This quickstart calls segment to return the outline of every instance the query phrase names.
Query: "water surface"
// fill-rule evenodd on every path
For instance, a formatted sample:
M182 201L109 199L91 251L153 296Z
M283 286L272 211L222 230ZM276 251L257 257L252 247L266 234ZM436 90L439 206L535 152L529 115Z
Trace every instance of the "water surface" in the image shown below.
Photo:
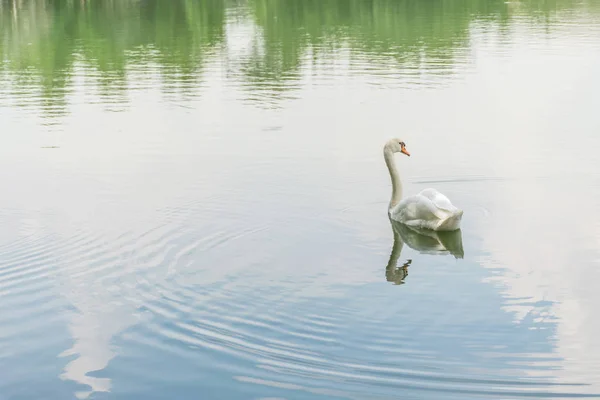
M600 101L600 3L593 0L516 1L270 0L158 1L0 1L0 280L0 399L398 399L567 398L600 396L600 323L598 318L600 265ZM390 136L405 140L412 157L397 157L407 195L434 186L465 211L461 232L434 238L390 223L385 212L392 189L381 151Z

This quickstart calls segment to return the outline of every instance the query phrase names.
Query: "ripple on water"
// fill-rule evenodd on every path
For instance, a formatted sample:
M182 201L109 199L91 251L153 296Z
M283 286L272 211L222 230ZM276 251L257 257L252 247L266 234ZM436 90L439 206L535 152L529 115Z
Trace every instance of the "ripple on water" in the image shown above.
M108 349L115 336L120 335L129 343L182 358L194 363L205 363L209 360L232 360L209 365L225 371L240 382L345 398L388 398L389 390L405 390L408 394L441 393L454 396L527 397L584 397L570 391L572 387L544 378L517 378L508 373L503 377L494 372L474 370L465 376L472 366L459 359L439 358L434 350L427 351L410 346L420 339L413 336L414 327L385 324L386 315L364 315L359 326L350 326L358 311L347 305L320 299L309 301L277 289L278 282L269 282L260 276L262 286L255 283L257 271L234 271L214 264L217 259L242 242L250 244L277 229L276 222L244 226L224 220L217 229L209 224L197 224L202 218L189 218L198 203L189 202L160 211L161 221L137 232L104 232L80 230L71 235L40 234L13 242L0 249L2 264L0 271L0 325L7 328L0 333L0 354L10 354L9 343L17 335L30 335L26 342L42 344L44 328L53 317L70 318L75 344L63 354L77 357L66 365L63 378L87 384L98 390L106 390L106 382L90 381L74 366L89 363L89 371L106 368L115 351L103 350L103 357L94 360L93 348ZM110 325L111 318L129 315L98 338L95 333L81 329L89 321ZM447 332L430 325L429 333L442 338ZM155 375L140 365L131 374ZM17 314L8 313L9 308L20 310ZM354 329L355 335L346 334Z

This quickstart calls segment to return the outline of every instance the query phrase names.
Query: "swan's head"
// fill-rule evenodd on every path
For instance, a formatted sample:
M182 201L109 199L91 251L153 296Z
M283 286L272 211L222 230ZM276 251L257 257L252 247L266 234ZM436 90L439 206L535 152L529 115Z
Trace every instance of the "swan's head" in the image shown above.
M410 157L410 153L407 151L405 143L400 139L395 138L388 141L385 146L385 150L393 153L397 153L399 152L404 154Z

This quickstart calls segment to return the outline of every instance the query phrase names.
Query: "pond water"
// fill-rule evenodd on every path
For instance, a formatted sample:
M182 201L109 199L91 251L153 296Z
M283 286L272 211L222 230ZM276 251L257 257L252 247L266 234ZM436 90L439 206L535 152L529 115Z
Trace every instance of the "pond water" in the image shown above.
M595 0L466 1L338 0L86 1L0 0L0 399L398 399L567 398L600 396L600 188L600 2ZM392 186L381 151L389 137L404 140L412 157L397 157L406 195L434 186L465 211L461 231L432 238L391 223L386 214Z

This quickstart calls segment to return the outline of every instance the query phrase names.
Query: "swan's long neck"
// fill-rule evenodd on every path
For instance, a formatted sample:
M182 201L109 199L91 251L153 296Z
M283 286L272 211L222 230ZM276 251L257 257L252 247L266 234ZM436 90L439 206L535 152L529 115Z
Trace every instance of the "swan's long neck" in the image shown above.
M392 183L392 194L391 199L389 205L390 210L397 205L400 201L402 197L402 185L399 173L396 166L394 158L394 153L386 148L384 151L384 156L387 167L388 167Z

